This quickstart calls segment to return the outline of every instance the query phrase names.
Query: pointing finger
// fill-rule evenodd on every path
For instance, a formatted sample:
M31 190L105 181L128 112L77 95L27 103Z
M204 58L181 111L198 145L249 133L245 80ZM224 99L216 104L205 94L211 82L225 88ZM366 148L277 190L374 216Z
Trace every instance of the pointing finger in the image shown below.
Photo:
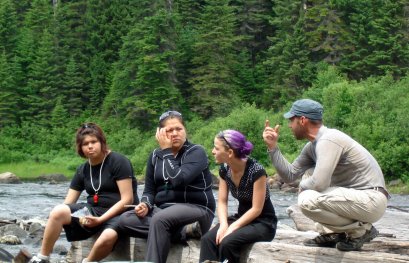
M269 120L266 120L265 123L265 128L269 127L270 125Z

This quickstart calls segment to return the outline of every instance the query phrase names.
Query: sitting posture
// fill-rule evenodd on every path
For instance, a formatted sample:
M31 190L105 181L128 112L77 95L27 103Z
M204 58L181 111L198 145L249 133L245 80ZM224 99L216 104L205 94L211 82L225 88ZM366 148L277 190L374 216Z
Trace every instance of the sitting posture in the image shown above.
M208 159L205 151L202 146L190 143L186 138L185 126L181 114L176 111L168 111L160 115L156 138L160 147L152 152L149 157L146 170L144 191L139 205L135 207L134 211L129 211L120 216L120 225L123 232L131 236L147 238L147 248L146 261L158 263L165 263L170 249L171 241L186 241L186 225L194 223L200 226L200 231L196 232L206 233L210 227L214 217L215 202L212 190L212 179L208 164Z
M124 205L139 204L136 192L137 184L130 161L124 156L118 153L110 151L107 145L105 135L99 126L93 123L86 123L79 128L76 135L76 142L77 154L89 160L78 167L70 185L64 204L58 205L51 211L45 229L40 253L33 257L29 262L34 263L43 263L48 262L55 243L58 239L63 228L64 228L68 241L74 241L87 239L97 233L101 233L92 248L87 258L82 261L99 261L106 257L111 251L118 238L118 231L119 215L125 210ZM84 189L87 193L87 203L76 203ZM81 211L88 211L91 215L74 216Z
M215 158L216 163L221 164L219 172L220 177L219 186L218 206L217 207L219 223L201 238L200 262L207 260L221 262L226 260L230 263L239 262L241 249L244 245L260 241L271 241L274 237L276 232L277 220L274 208L270 199L269 190L266 182L267 176L263 166L253 159L248 157L254 147L240 132L233 130L225 130L217 135L214 140L214 147L212 152ZM229 190L234 198L238 199L239 204L237 213L232 216L228 216L228 211L227 207Z
M309 99L303 99L294 102L289 112L283 115L289 120L289 126L297 140L305 139L310 140L304 147L301 153L292 164L285 159L277 146L279 134L279 124L272 128L267 120L263 135L272 162L281 178L286 182L292 182L297 178L303 176L299 186L300 192L298 198L298 203L304 215L316 222L316 228L321 235L303 243L308 246L335 247L340 250L345 251L360 250L363 244L370 241L377 236L378 232L372 224L381 218L386 209L389 195L385 188L384 178L380 167L375 159L363 146L341 131L325 127L322 123L323 108L320 103Z

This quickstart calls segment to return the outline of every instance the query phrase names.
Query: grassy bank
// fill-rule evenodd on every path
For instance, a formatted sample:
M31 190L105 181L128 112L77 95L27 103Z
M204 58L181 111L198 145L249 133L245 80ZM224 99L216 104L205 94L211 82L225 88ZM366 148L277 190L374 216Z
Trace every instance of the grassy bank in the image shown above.
M30 181L35 180L38 176L42 175L53 174L62 174L71 179L75 171L71 169L64 163L39 163L31 161L25 161L27 162L12 163L4 164L0 164L0 173L9 172L13 173L23 181Z
M54 161L51 163L41 163L30 161L16 163L0 164L0 173L10 172L16 175L20 180L25 181L35 181L37 177L42 175L57 174L62 174L70 180L74 175L77 165L72 164L78 161L78 165L83 162L83 159L78 158L77 160L71 160L70 164L67 164L67 162L58 162ZM139 181L144 175L136 175Z

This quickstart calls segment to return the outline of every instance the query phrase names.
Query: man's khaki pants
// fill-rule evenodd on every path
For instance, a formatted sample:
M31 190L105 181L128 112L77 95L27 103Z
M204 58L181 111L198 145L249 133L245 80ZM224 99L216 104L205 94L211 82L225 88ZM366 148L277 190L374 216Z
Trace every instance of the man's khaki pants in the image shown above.
M298 199L298 204L304 215L316 222L316 228L318 232L322 234L333 233L340 233L345 232L348 237L355 238L360 237L365 234L365 231L371 229L373 223L379 220L385 212L387 205L387 199L385 195L378 191L370 189L364 190L358 190L350 188L336 187L331 187L321 193L313 190L305 190L300 193Z

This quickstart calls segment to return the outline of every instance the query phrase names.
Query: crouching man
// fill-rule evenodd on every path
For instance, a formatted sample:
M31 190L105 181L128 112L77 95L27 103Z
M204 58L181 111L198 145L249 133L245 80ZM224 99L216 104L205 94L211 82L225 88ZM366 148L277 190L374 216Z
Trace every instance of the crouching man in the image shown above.
M309 99L302 99L294 102L289 112L285 113L284 117L289 120L289 126L297 140L309 140L292 164L285 159L277 145L279 134L279 125L271 128L267 119L263 135L263 139L267 146L271 160L281 178L286 182L291 182L302 176L299 188L298 204L304 215L316 222L316 227L320 235L313 239L304 241L305 246L334 247L342 251L353 251L360 250L364 243L369 242L377 236L378 232L372 224L380 219L386 210L389 195L385 188L384 176L379 165L375 159L363 146L347 135L339 130L327 128L322 122L323 108L321 104Z

